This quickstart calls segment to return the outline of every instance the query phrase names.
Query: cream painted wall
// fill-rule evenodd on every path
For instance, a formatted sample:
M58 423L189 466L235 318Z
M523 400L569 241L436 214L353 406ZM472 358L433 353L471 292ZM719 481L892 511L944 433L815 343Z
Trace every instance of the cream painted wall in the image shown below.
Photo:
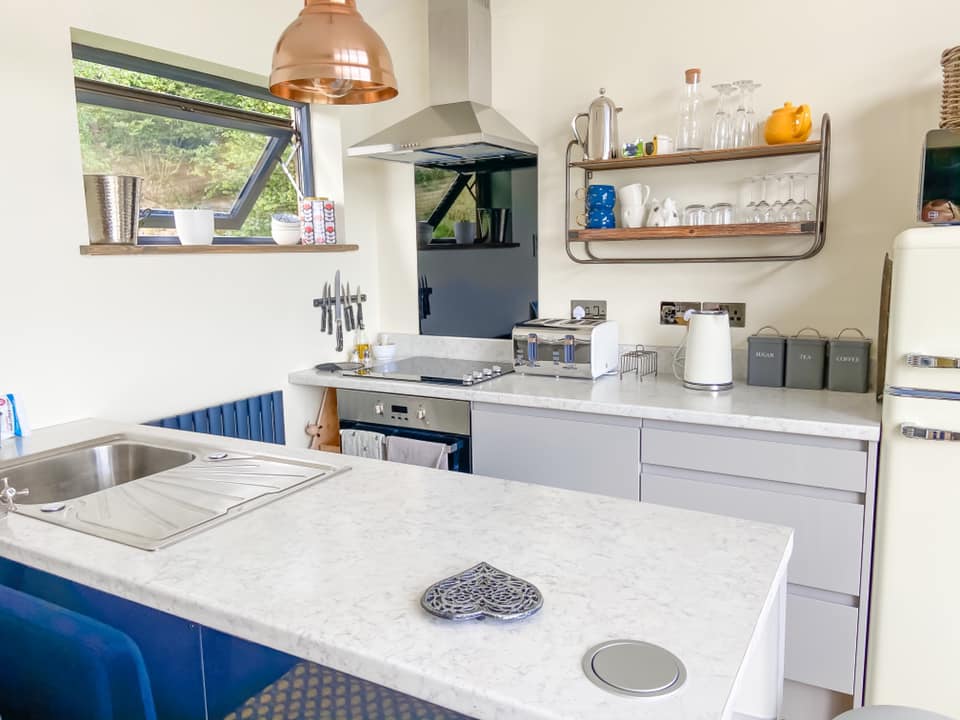
M671 2L667 0L597 0L588 7L572 0L493 0L495 106L540 144L541 307L544 314L565 314L571 297L608 299L610 315L620 320L625 340L658 344L677 344L680 330L657 325L660 299L747 301L749 331L736 331L735 342L743 345L748 332L770 322L791 333L810 323L830 333L852 325L876 335L881 258L898 232L914 223L921 141L938 120L940 51L956 43L956 32L946 24L930 22L944 7L933 0L905 3L900 0L810 0L787 7L758 0ZM563 152L570 135L570 117L586 108L602 85L623 109L622 127L627 135L673 134L684 67L702 66L707 83L751 77L765 85L758 93L758 110L768 111L786 100L809 103L816 114L832 114L834 151L826 250L813 260L788 264L625 266L577 266L566 258L562 245ZM667 183L680 199L710 198L709 188L698 184L698 169L686 169L682 177L664 169L637 176L650 184ZM706 176L721 184L723 172L742 173L729 164L712 166ZM718 196L733 190L717 188Z
M35 427L90 416L139 421L286 386L288 371L335 357L332 340L319 334L319 316L310 303L337 268L372 296L366 314L371 328L379 326L379 277L386 267L393 274L392 248L380 254L378 238L391 236L396 224L383 198L395 195L396 170L380 164L350 163L342 173L341 140L349 142L424 105L425 49L413 39L426 30L422 2L403 3L402 12L392 0L363 0L360 4L390 46L402 85L401 99L374 109L318 110L315 121L319 191L343 201L345 239L361 245L361 252L338 255L166 257L80 257L77 247L87 240L69 44L71 26L263 75L268 71L274 41L303 5L296 0L278 0L238 3L171 0L161 3L124 0L6 0L0 9L0 79L5 107L0 117L3 169L0 179L0 211L5 223L0 241L3 335L0 344L0 387L21 393ZM292 392L288 399L288 434L295 443L303 440L289 424L305 412ZM403 182L412 206L413 182Z
M854 324L875 332L880 260L896 232L912 223L921 135L936 123L939 51L952 43L950 28L925 21L936 12L934 0L831 3L813 0L804 5L802 32L785 39L768 4L754 0L695 4L697 24L646 32L630 0L597 0L589 13L572 0L494 0L494 104L541 146L540 190L541 306L545 314L564 314L571 296L607 298L627 340L673 344L680 334L657 326L657 302L664 298L747 301L751 329L770 321L787 331L811 323L829 332ZM317 110L317 131L331 133L329 144L318 143L318 165L332 178L328 192L339 195L338 170L342 163L343 227L347 241L360 243L361 252L334 256L83 258L76 252L86 235L70 66L69 29L75 27L258 73L267 71L273 42L301 5L295 0L224 5L171 0L162 4L116 0L12 0L0 9L0 82L10 106L27 110L0 114L5 172L0 177L0 208L7 224L0 243L0 267L4 281L4 336L0 348L0 385L22 392L37 426L90 415L139 420L284 386L287 370L336 357L329 338L320 336L310 300L337 267L372 294L367 314L371 330L416 331L416 266L412 169L404 165L343 158L333 134L347 146L427 105L426 0L361 0L360 8L391 48L401 83L401 98L378 106ZM571 115L584 109L602 84L623 107L624 134L672 132L682 69L695 64L704 67L707 82L749 76L764 83L757 104L765 110L788 98L833 114L835 146L827 250L814 260L788 265L625 266L581 267L568 261L562 250L562 159ZM718 165L705 172L649 174L645 179L685 200L733 191ZM664 0L649 0L642 18L675 17L676 7Z
M897 0L806 1L799 13L784 13L768 2L745 0L724 3L697 1L680 6L667 0L597 0L588 7L573 0L492 0L494 47L494 105L540 145L540 296L543 315L565 315L571 297L608 299L610 315L621 322L623 340L656 344L677 344L681 331L657 324L660 299L748 302L748 329L735 331L735 344L743 346L748 333L769 322L790 333L811 324L830 334L850 325L876 335L881 258L896 234L914 222L921 142L925 131L937 125L940 51L956 42L956 33L946 24L929 22L943 6L931 0L907 3ZM756 104L764 114L786 100L809 103L817 117L824 112L832 114L834 145L827 246L815 259L791 264L580 266L568 260L562 247L563 153L570 136L569 119L588 105L602 85L624 110L620 120L624 135L674 134L683 69L702 66L707 83L745 78L763 82ZM652 185L656 196L672 195L682 202L736 200L738 178L752 173L816 169L813 164L795 161L652 170L606 177L617 183L641 181ZM385 308L384 326L416 332L416 323ZM413 302L407 288L390 307L410 308ZM402 228L404 245L413 247L413 224ZM714 92L707 89L706 122L715 109Z

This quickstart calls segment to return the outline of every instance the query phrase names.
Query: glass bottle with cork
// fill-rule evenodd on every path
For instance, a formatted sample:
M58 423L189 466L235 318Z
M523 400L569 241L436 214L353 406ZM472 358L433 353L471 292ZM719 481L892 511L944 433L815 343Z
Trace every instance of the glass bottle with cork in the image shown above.
M685 82L681 104L676 146L678 151L698 151L703 149L703 134L699 116L702 103L701 84L701 68L690 68L685 71Z

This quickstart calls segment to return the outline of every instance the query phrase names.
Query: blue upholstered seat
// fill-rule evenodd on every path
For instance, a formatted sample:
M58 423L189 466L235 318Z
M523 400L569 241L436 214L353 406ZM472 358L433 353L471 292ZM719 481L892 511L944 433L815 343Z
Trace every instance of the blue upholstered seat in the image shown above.
M150 684L140 651L135 643L125 634L104 624L8 587L0 586L0 717L9 720L156 720Z

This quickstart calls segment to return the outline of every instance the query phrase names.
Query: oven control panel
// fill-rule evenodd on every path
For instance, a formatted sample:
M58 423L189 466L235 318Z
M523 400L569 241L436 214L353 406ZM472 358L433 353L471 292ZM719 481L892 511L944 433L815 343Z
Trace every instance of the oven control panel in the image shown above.
M340 389L337 392L338 414L341 421L359 422L404 428L415 428L468 436L470 432L470 407L468 402L462 401Z
M428 417L428 413L427 409L422 402L413 403L405 402L404 404L392 403L388 405L382 401L377 403L374 407L375 413L379 416L395 421L406 422L410 422L412 416L417 421L427 421ZM416 411L412 410L416 404Z

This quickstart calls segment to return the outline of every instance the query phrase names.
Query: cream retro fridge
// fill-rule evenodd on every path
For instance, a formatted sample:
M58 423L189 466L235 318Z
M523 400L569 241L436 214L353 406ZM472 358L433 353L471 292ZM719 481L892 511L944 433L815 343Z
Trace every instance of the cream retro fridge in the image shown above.
M890 327L877 505L877 523L869 631L866 694L867 704L907 705L960 719L960 227L928 227L905 231L895 241Z

